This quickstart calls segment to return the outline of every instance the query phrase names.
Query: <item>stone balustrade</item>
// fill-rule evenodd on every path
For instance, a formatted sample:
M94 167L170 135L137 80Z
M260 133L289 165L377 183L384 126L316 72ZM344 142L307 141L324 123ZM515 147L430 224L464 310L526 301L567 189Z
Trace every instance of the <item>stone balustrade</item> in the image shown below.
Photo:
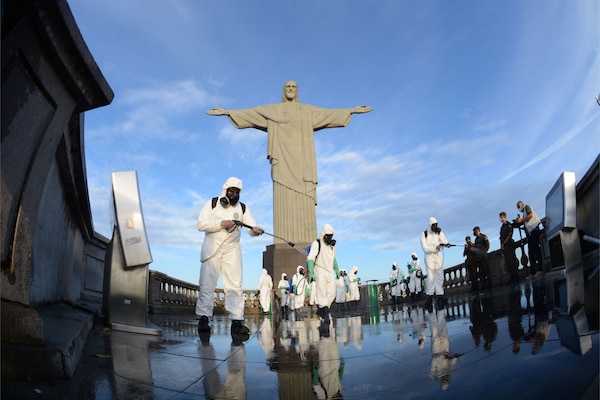
M194 313L199 290L199 286L173 278L161 272L150 270L149 273L148 307L150 313L165 314L177 314ZM256 290L244 290L245 306L245 314L256 314L260 313L260 306ZM217 288L214 294L214 314L226 314L224 306L224 290Z
M197 298L199 289L198 285L193 284L173 278L163 273L151 270L149 272L148 305L150 313L170 313L177 314L194 313ZM444 269L444 284L445 292L450 295L470 290L471 283L466 271L464 263ZM509 278L508 274L504 269L504 263L501 249L488 253L488 257L493 287L507 282ZM259 314L261 311L258 296L256 290L244 290L245 306L245 314ZM385 306L391 303L389 282L380 283L374 283L377 287L379 305ZM214 294L214 314L225 314L224 301L224 290L217 288ZM361 285L361 302L365 307L369 305L368 285ZM522 260L526 239L522 239L516 243L518 247L516 253L518 259ZM526 269L520 264L520 273L523 278L526 274Z

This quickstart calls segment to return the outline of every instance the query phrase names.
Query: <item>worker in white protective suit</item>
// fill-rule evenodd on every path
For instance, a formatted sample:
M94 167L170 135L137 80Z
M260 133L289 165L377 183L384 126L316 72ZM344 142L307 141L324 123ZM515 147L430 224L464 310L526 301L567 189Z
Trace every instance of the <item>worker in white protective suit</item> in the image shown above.
M430 217L427 229L421 233L421 246L425 256L424 258L427 269L427 282L426 291L427 299L425 305L429 309L432 305L433 297L434 293L437 297L437 303L438 307L444 306L448 301L443 297L444 293L443 282L444 284L443 261L443 255L442 251L443 247L450 247L445 235L438 226L437 218Z
M335 305L338 311L343 311L345 307L346 300L346 296L348 292L347 277L344 269L340 269L340 277L336 279L336 290Z
M336 256L335 240L333 239L334 231L333 227L329 224L325 224L318 239L313 242L307 256L308 276L309 281L316 280L317 304L318 308L317 315L321 317L323 321L322 327L328 329L330 320L330 307L335 299L336 293L336 279L340 277Z
M249 334L249 329L243 325L244 315L244 300L242 288L243 274L240 242L242 223L247 226L246 231L252 236L258 236L265 232L257 225L254 217L248 206L240 202L240 193L242 189L242 180L231 176L223 185L220 196L207 201L200 212L197 224L197 230L205 232L201 255L201 264L199 282L199 294L196 306L195 312L199 317L198 330L199 334L210 334L209 317L213 315L214 303L214 291L220 274L222 273L225 298L225 308L231 319L231 334L245 335Z
M280 292L281 303L280 303L282 315L284 316L290 305L289 284L287 276L285 272L281 274L281 278L278 284L278 288Z
M263 311L263 314L269 314L272 300L272 295L273 283L272 279L267 270L263 267L262 271L257 289L259 297L259 301Z
M309 287L305 274L304 266L298 265L296 274L293 275L292 280L292 284L294 296L292 297L293 301L292 310L302 311L305 302L306 290Z
M407 288L412 300L416 300L421 291L421 284L422 270L420 261L417 256L417 254L413 252L411 255L412 261L408 265L408 278Z
M389 282L390 280L390 293L392 298L392 302L395 306L399 303L401 294L402 294L401 289L401 285L404 279L403 275L398 267L398 263L396 261L392 263L392 270L390 273Z
M361 281L360 277L357 276L358 270L358 266L353 266L349 274L349 305L354 311L358 310L358 306L360 299L360 290L359 288Z

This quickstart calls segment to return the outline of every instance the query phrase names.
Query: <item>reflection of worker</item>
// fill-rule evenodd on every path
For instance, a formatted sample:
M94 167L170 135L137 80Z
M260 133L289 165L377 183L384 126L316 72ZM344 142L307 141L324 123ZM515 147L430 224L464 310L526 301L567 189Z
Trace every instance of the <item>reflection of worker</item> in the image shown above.
M320 337L317 347L318 351L318 365L313 366L313 374L312 378L313 388L313 392L318 399L329 399L333 398L338 399L342 399L342 390L341 379L343 375L344 367L344 360L340 358L338 346L334 335L324 337Z
M275 343L273 333L272 320L269 318L263 318L261 322L260 329L258 335L259 342L264 352L267 363L271 363L275 356Z
M412 309L413 334L413 338L417 338L418 340L417 344L419 348L423 348L425 343L426 335L426 323L424 313L424 311L422 307L417 306Z
M227 361L227 368L225 382L224 384L219 372L221 369L217 366L215 351L212 345L207 343L203 343L198 347L199 356L202 361L202 371L209 371L202 380L206 397L213 399L247 399L247 387L245 377L246 355L244 346L238 346L239 343L232 343L230 355L226 357Z
M290 214L288 208L274 209L274 227L276 236L287 238L296 243L307 243L313 241L316 225L315 206L317 202L316 192L317 182L316 157L314 141L314 132L325 128L344 127L350 122L352 114L369 112L373 108L365 106L343 109L326 109L298 102L298 84L291 80L284 84L281 103L265 105L241 110L225 110L219 107L206 112L210 115L226 115L235 128L254 128L268 132L267 156L271 165L271 174L273 182L274 204L287 204L294 205L294 212Z
M198 332L202 334L210 333L210 329L208 317L213 314L214 304L214 291L220 274L222 274L225 297L225 308L232 320L231 334L248 334L248 328L243 325L244 315L244 301L242 287L243 276L242 265L242 257L240 244L241 228L235 221L241 221L244 225L254 226L245 230L252 236L260 235L265 232L260 228L256 226L256 221L249 207L239 201L242 188L242 180L231 176L223 185L220 197L207 201L200 212L197 224L197 230L205 232L201 255L201 264L199 284L199 295L196 306L195 314L200 316L198 327Z
M268 314L270 310L272 299L272 293L273 283L272 279L267 270L263 267L259 282L257 290L259 295L259 301L262 308L264 314Z
M450 353L450 345L447 326L443 309L439 309L434 313L430 313L429 319L432 338L432 359L430 367L430 377L439 381L443 390L448 388L451 373L454 368L457 361L461 354L454 354Z

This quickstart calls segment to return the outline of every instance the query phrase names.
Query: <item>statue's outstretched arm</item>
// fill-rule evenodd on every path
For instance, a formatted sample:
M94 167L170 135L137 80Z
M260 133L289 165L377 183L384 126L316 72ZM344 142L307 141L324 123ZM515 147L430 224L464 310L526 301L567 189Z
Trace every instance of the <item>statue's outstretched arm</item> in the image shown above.
M225 115L229 115L229 112L224 109L220 108L214 108L205 112L209 115L220 116Z
M373 110L373 107L362 105L361 106L357 106L352 109L352 113L354 114L361 113L365 113L369 112Z

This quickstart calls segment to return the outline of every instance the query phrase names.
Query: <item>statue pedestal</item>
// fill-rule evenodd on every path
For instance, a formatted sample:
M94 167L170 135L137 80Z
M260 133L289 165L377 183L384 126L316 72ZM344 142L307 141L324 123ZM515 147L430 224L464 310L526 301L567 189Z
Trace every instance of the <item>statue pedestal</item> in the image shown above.
M292 247L287 244L277 244L269 245L263 253L263 268L265 268L272 277L275 288L281 278L281 274L285 272L289 281L296 272L297 265L306 266L306 253L305 249L312 243L300 243Z

